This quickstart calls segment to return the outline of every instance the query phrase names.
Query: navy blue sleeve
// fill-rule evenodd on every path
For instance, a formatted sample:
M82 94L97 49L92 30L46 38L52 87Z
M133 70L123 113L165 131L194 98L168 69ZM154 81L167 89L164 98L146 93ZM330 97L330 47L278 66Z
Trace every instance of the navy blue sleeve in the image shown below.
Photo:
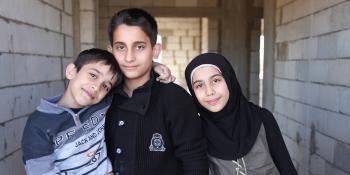
M269 148L270 153L273 160L281 175L297 175L297 172L293 164L285 144L283 139L282 134L276 121L272 113L265 109L263 109L264 111L263 110L262 120L265 128L266 136Z

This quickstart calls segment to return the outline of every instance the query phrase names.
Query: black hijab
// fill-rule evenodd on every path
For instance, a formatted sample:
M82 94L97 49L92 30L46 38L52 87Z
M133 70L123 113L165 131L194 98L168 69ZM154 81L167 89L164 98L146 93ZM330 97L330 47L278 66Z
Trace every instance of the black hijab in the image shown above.
M193 59L186 68L185 73L186 81L191 94L194 99L201 117L203 118L204 130L208 143L208 151L209 155L225 160L235 160L242 157L248 153L254 144L260 129L262 121L258 115L260 108L247 100L245 96L243 95L234 71L230 63L222 55L213 53L206 53L198 56ZM214 65L219 68L227 84L230 94L229 99L225 107L220 112L210 112L199 104L192 87L191 76L193 70L197 67L204 64L209 64Z

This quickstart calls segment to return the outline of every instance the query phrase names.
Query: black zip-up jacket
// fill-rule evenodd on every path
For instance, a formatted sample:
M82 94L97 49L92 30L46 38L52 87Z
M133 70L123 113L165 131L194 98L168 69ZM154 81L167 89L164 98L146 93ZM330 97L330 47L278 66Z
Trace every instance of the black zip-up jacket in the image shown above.
M113 101L106 118L106 136L108 155L112 162L113 170L116 175L208 175L208 160L206 154L206 144L204 136L202 134L201 122L191 97L184 89L174 83L166 84L156 82L152 72L151 79L144 85L134 90L133 94L131 98L120 88L116 90Z

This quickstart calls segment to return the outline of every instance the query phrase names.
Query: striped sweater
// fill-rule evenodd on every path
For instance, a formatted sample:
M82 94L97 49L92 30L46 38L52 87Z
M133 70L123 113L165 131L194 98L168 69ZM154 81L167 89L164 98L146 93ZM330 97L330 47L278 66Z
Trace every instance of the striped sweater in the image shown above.
M83 108L76 114L71 110L56 104L62 96L57 96L52 98L42 99L38 108L30 116L25 127L22 140L23 160L25 165L26 173L29 175L48 174L46 175L62 174L66 175L73 174L91 174L102 175L112 171L111 163L107 157L106 147L104 134L105 114L111 102L111 98L107 98L101 102L95 105Z

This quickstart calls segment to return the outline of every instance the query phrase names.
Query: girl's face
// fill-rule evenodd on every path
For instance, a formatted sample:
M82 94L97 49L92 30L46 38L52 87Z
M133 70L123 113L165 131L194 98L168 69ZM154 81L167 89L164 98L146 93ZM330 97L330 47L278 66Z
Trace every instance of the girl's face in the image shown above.
M209 66L205 66L198 69L193 73L192 80L192 87L197 98L200 104L205 108L211 112L218 112L222 110L224 108L228 101L229 97L229 91L225 80L220 71L213 67Z

